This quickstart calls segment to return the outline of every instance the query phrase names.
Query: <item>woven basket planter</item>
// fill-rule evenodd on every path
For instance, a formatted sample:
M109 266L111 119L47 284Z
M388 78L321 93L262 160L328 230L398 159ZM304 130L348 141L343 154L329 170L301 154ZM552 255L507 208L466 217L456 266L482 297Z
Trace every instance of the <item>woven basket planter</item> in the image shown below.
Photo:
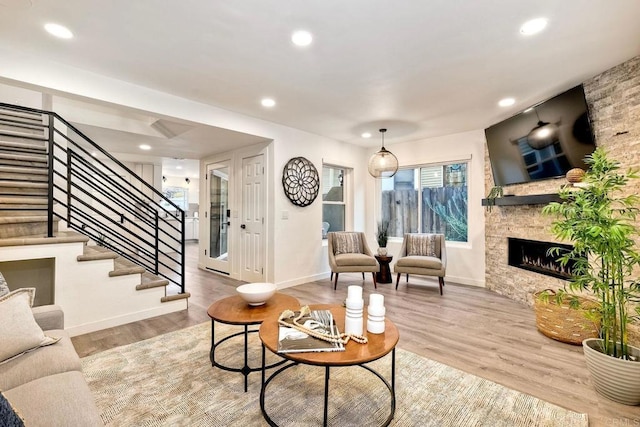
M546 291L550 296L548 302L542 301L538 296L543 292L538 292L534 294L534 308L536 316L536 324L539 331L546 336L555 340L575 345L581 345L583 340L598 337L598 324L589 319L585 316L586 312L598 309L598 304L590 300L578 296L580 304L579 308L571 308L568 300L564 301L559 305L555 299L555 292L551 290Z

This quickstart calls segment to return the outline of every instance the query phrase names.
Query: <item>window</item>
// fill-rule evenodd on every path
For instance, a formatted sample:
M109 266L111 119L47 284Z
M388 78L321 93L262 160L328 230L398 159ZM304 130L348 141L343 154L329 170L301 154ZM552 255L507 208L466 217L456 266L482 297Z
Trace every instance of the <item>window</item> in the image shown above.
M324 165L322 173L323 218L322 235L323 239L327 239L327 232L332 231L345 231L345 226L346 210L344 185L345 179L345 168Z
M389 221L389 237L403 237L404 233L443 233L447 241L457 241L466 242L468 234L467 229L467 163L458 163L431 165L425 165L415 168L399 170L393 178L382 180L381 209L381 217L383 221Z

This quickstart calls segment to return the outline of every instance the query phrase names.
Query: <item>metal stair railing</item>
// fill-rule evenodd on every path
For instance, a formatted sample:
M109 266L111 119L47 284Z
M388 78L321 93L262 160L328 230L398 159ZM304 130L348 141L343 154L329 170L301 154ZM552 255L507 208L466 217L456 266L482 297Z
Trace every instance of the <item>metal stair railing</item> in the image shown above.
M0 103L0 139L17 142L16 152L28 152L30 143L35 147L41 144L46 148L48 159L47 229L49 238L54 236L54 218L66 221L68 227L86 235L98 244L111 250L128 260L179 287L179 293L185 293L185 212L155 188L56 113L37 109ZM26 209L35 211L43 208L34 207Z

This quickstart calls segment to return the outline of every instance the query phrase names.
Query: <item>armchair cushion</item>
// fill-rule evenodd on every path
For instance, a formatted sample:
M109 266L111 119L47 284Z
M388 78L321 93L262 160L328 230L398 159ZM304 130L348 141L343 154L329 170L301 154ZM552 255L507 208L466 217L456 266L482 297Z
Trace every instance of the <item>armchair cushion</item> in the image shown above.
M360 235L356 233L344 232L336 232L334 235L335 240L334 243L334 251L335 255L353 253L362 253L362 245Z
M396 267L404 267L425 268L438 270L442 269L442 261L438 258L431 256L414 256L409 256L400 258L396 263Z
M439 257L439 256L436 250L436 240L437 236L433 234L409 234L407 237L406 248L408 256L416 255L420 256Z
M364 254L358 253L346 253L344 254L336 255L335 259L337 266L376 266L377 264L376 260L372 257Z
M6 281L1 272L0 274L0 297L9 294L10 290Z

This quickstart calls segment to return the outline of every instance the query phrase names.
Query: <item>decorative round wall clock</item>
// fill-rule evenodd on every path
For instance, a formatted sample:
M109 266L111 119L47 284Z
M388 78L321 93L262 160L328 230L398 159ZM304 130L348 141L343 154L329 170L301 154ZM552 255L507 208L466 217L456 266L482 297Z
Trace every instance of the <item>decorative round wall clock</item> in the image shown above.
M288 161L283 170L282 183L285 194L293 204L303 207L310 205L317 197L319 190L319 177L317 169L310 161L303 157L295 157Z

